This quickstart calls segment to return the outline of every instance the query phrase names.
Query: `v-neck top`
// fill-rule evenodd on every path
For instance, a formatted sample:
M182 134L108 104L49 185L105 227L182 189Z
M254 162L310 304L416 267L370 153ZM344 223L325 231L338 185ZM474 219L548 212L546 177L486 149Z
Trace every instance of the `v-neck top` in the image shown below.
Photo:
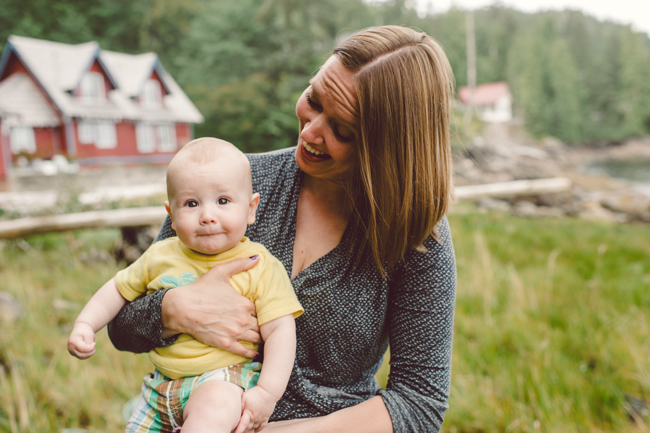
M338 246L298 273L291 283L305 312L296 321L297 341L296 360L286 392L276 406L271 420L277 420L320 416L355 405L376 395L381 396L389 412L395 432L438 432L443 421L450 387L452 337L456 282L455 258L447 221L445 217L438 226L439 242L430 237L423 242L428 252L410 251L383 280L370 257L362 259L358 264L351 247L364 234L349 223ZM295 147L267 153L247 155L251 163L254 191L261 193L255 224L249 226L246 235L253 241L263 244L284 266L291 276L298 201L303 174L295 162ZM152 295L129 304L112 323L109 332L114 345L121 350L142 352L174 340L161 340L160 308L163 294ZM374 376L390 343L391 371L386 389L380 389ZM158 240L175 235L168 219L161 230Z

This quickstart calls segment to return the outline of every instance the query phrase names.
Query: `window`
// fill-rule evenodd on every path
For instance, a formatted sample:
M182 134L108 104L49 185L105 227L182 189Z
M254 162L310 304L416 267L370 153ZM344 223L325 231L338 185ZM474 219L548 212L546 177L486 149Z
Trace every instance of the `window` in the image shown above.
M143 107L156 109L161 107L161 89L159 81L152 79L150 79L145 83L141 97L141 103Z
M36 149L35 135L32 127L12 127L11 130L11 137L10 135L12 153L16 154L23 153L35 153Z
M105 93L104 77L101 73L90 71L83 76L80 87L80 94L81 100L85 103L100 103L104 101Z
M80 120L78 124L78 132L80 144L95 144L96 147L106 149L115 148L117 144L116 134L116 130L114 122L110 120Z
M140 153L150 153L154 151L155 145L155 141L154 132L151 124L147 123L138 123L136 127L137 144L137 148Z
M98 121L96 123L95 144L97 148L115 148L117 143L116 136L116 131L115 124L111 121Z
M84 120L80 120L78 123L78 134L80 143L85 144L91 144L95 142L94 129L94 125L92 121Z
M174 124L167 123L163 123L158 125L157 129L158 141L158 149L163 152L168 152L175 151L177 148L175 137L175 129Z

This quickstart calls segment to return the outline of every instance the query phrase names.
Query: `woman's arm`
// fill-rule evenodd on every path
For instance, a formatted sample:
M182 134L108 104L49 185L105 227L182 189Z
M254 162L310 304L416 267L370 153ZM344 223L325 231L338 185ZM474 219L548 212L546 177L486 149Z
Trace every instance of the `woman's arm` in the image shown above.
M395 273L390 283L388 319L390 351L390 375L386 390L379 391L390 414L395 432L438 432L444 420L450 388L453 323L456 287L456 264L448 223L445 217L438 226L440 243L429 237L425 242L428 253L410 251Z
M108 325L108 336L116 349L136 353L145 353L156 347L166 346L176 341L176 335L166 339L162 337L161 305L164 296L169 289L163 289L146 296L137 299L125 305Z
M355 406L343 409L322 417L273 422L267 425L263 432L274 433L329 433L333 432L342 433L393 433L393 429L390 415L381 397L376 396Z
M230 275L252 268L258 260L238 259L215 267L191 285L170 289L163 289L127 304L109 324L108 330L111 341L117 349L140 353L173 343L179 333L188 333L198 340L213 346L252 358L256 355L253 350L245 348L239 341L259 342L260 338L253 303L236 292L229 284ZM174 234L168 217L156 240L163 239Z

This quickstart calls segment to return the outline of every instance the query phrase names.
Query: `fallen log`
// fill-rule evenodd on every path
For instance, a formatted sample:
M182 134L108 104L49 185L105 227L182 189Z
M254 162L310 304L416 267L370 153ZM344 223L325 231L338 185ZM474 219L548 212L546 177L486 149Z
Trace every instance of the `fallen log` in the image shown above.
M477 185L462 186L456 187L456 197L459 199L471 199L487 197L508 197L557 193L570 191L572 183L570 179L562 177L530 180L523 180L507 182Z
M113 227L133 227L151 225L160 225L167 214L163 206L134 208L99 211L26 218L4 221L0 221L0 239L13 238L42 233L90 228Z
M6 221L0 221L0 239L13 238L42 233L69 230L106 227L132 227L161 224L167 214L164 208L160 207L132 208L37 217L32 217ZM485 197L507 197L565 192L571 189L571 182L568 178L559 177L547 179L527 180L488 184L456 187L456 198L461 199L471 199Z

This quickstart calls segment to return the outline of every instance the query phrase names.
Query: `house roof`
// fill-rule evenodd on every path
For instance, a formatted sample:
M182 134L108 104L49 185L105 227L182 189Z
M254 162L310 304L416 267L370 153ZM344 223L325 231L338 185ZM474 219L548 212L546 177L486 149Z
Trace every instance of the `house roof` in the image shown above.
M17 73L12 75L0 83L0 111L6 118L6 126L19 126L23 125L35 127L49 127L59 125L60 121L54 110L41 91L27 74L21 73Z
M198 123L203 122L203 117L194 105L161 65L155 53L132 55L101 50L97 42L90 42L77 45L71 45L11 35L0 62L0 74L5 67L10 52L14 52L27 68L35 80L62 115L67 117L97 118L118 120L125 119L132 120ZM113 88L108 94L108 99L105 103L90 105L73 96L72 91L78 87L84 75L96 60L106 73ZM158 109L142 107L134 98L140 94L146 81L150 78L154 71L158 73L167 93L163 98L163 106Z
M474 100L474 106L494 105L502 96L509 94L509 88L507 82L495 82L491 83L488 83L477 85L475 89ZM470 104L470 87L464 86L458 89L458 93L461 103L466 104Z

